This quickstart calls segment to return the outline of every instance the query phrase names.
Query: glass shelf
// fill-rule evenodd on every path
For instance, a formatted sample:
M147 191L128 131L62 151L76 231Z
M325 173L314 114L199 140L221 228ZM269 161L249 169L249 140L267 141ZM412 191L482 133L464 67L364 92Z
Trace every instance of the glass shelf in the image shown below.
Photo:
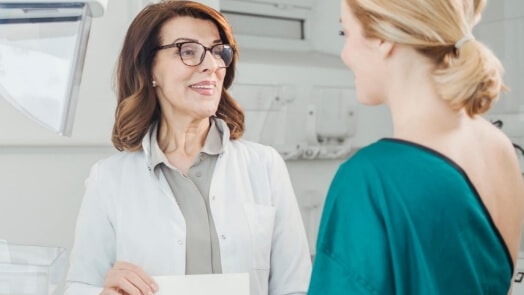
M60 247L50 247L19 245L9 244L4 241L0 241L0 295L43 295L54 294L57 287L63 280L65 276L67 265L67 258L65 254L65 249Z

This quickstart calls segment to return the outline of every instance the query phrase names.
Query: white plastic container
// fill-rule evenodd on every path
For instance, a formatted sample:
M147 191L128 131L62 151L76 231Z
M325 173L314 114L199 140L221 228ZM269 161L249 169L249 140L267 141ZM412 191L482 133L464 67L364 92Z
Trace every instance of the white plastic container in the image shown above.
M4 241L0 241L0 295L54 295L58 285L62 283L65 276L67 265L67 258L65 254L65 249L60 247L50 247L19 245L9 244Z

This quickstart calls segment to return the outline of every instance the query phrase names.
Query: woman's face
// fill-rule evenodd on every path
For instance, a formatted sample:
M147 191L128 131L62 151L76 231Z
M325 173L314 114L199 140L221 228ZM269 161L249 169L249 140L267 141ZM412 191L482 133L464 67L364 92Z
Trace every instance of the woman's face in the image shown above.
M224 78L226 73L226 68L220 68L218 60L207 50L202 63L196 66L188 66L182 62L180 54L187 56L191 51L181 52L175 47L158 50L154 59L152 69L153 78L156 84L156 91L162 111L165 116L181 118L186 117L190 119L203 119L214 115L220 101ZM164 24L161 28L159 35L163 45L182 42L192 41L200 43L209 49L214 45L222 43L220 37L218 29L214 23L208 20L197 19L190 17L175 17Z
M381 62L383 58L378 48L379 40L366 38L364 36L362 25L355 16L345 0L341 0L341 12L340 21L342 28L342 32L345 40L343 48L341 52L341 58L348 68L352 70L355 81L356 95L361 103L369 105L373 105L382 103L381 86L382 76L384 73Z

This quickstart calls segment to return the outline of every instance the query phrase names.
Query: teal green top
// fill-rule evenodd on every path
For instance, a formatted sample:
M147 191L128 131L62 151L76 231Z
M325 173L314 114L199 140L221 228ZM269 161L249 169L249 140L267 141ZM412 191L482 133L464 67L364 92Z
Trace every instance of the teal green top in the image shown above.
M324 207L319 231L315 261L308 295L323 294L390 294L459 295L508 294L513 271L513 263L507 247L473 185L463 170L449 158L429 148L410 142L394 139L382 139L358 152L340 167L331 185Z

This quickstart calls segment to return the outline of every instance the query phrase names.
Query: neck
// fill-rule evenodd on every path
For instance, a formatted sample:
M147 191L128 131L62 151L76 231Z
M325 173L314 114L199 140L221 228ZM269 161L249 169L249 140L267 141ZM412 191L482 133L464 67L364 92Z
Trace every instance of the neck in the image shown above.
M158 138L159 146L165 154L178 153L189 156L194 155L201 151L204 144L210 126L210 122L209 118L197 120L180 119L176 120L170 120L163 118L160 123L158 134Z
M387 88L388 89L386 102L391 111L394 137L410 140L417 138L422 138L447 132L457 127L465 117L464 112L453 110L439 95L432 78L433 66L431 63L419 54L414 52L407 52L391 62L388 75L390 78Z

